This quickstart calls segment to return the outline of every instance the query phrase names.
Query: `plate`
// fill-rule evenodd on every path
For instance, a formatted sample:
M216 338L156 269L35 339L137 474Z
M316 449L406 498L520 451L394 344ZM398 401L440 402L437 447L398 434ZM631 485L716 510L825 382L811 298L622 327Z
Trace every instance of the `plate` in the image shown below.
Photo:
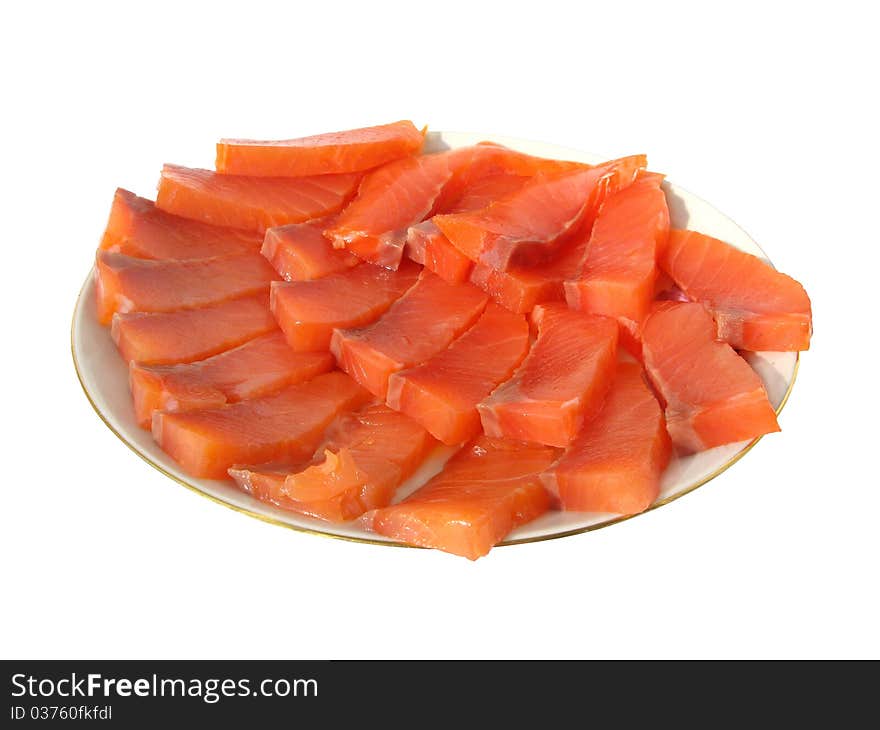
M107 329L98 324L95 315L95 289L92 271L83 286L74 311L71 334L72 353L75 367L86 396L107 427L142 459L176 482L218 503L258 519L299 531L361 542L397 546L401 544L366 531L353 524L334 525L273 508L238 490L231 482L197 479L187 475L153 442L150 433L137 427L128 389L127 367L117 352ZM755 445L757 440L727 445L684 457L674 457L663 478L659 498L650 509L656 509L700 487L733 465ZM664 183L673 227L694 229L729 242L740 249L768 260L761 248L732 220L695 195L668 181ZM630 518L617 515L594 513L552 512L512 532L501 545L507 545L563 537L604 527ZM427 135L426 152L473 144L488 139L532 155L594 163L603 161L606 157L550 144L491 135L434 131ZM798 366L798 353L748 353L747 360L763 380L771 402L779 413L792 390ZM438 471L449 454L449 450L430 459L399 491L400 498L412 491Z

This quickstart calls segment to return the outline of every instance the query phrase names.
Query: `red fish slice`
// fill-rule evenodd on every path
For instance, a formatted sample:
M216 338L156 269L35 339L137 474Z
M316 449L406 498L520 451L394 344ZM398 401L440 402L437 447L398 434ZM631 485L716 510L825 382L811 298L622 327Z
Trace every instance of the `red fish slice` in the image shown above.
M152 429L155 440L188 474L198 477L220 479L227 477L227 470L236 464L259 463L280 460L301 461L309 458L318 445L327 426L339 413L359 406L367 400L368 394L345 374L336 371L317 376L308 382L291 385L274 395L225 405L221 407L183 412L158 411L153 415Z
M96 291L99 321L106 326L116 312L166 312L218 304L229 300L268 292L270 283L277 278L274 271L264 258L255 252L228 255L196 260L149 260L133 258L120 254L99 251L96 260Z
M305 281L319 278L351 268L362 261L348 251L334 249L330 243L323 235L323 230L335 220L335 215L303 223L271 228L266 231L261 252L281 277L288 281Z
M158 207L170 213L217 226L226 226L263 233L270 227L296 223L327 215L342 209L355 193L361 176L358 172L296 178L252 177L219 174L211 171L166 164L162 171L156 203Z
M427 428L434 437L449 445L459 444L475 436L480 431L480 420L476 405L488 396L495 387L509 378L528 352L529 344L529 328L525 317L511 313L490 302L477 322L448 348L418 367L392 374L389 379L387 401L390 406L407 414Z
M639 334L641 325L649 310L655 293L658 270L656 263L658 252L666 242L669 231L669 215L665 195L660 187L664 176L644 172L634 184L608 197L598 214L591 234L587 256L580 271L565 283L565 296L570 308L615 318L621 326L621 342L635 355L640 355Z
M543 481L557 497L564 510L616 513L628 515L644 511L656 500L660 487L660 478L670 459L671 445L661 406L644 381L641 368L638 364L620 362L612 386L599 414L582 429L560 460L542 476Z
M412 262L404 261L397 272L365 264L315 280L274 284L271 289L271 308L291 347L298 351L328 350L334 329L364 326L376 320L417 281L421 268Z
M229 470L231 475L241 487L263 500L298 513L333 522L352 520L369 510L388 505L397 489L418 467L437 442L423 428L411 419L383 405L371 405L359 411L343 414L328 430L326 440L310 463L297 468L264 470L259 467L237 467Z
M121 188L116 191L107 225L100 246L100 250L146 259L196 259L229 254L253 252L259 249L261 238L258 234L231 228L209 225L167 213L156 207L155 203Z
M617 348L618 328L614 320L571 311L561 304L552 303L535 306L531 319L538 331L538 336L528 355L512 379L502 385L478 406L484 431L487 435L564 447L568 445L580 429L584 419L595 416L613 380Z
M512 530L538 517L549 509L550 499L538 476L557 458L558 451L550 447L508 441L481 436L450 459L443 471L401 503L364 514L364 525L375 532L407 544L438 549L474 560L486 554Z
M644 324L642 345L645 367L656 389L664 400L668 430L674 444L683 452L694 452L733 442L748 440L779 429L775 414L760 378L728 344L716 340L716 327L711 315L698 303L661 302L657 304Z
M357 196L324 233L335 248L348 250L368 262L395 270L400 264L408 228L428 217L437 206L447 188L457 176L462 175L471 158L473 148L462 148L448 152L407 158L390 163L367 174L360 185Z
M528 313L539 303L562 301L564 297L564 281L580 270L589 245L589 232L582 231L550 260L534 265L513 265L506 271L500 271L484 264L476 264L471 271L470 280L473 284L484 290L497 302L512 312L521 313Z
M718 327L718 336L735 348L756 351L795 351L808 349L812 330L811 305L809 298L801 284L790 277L777 271L760 259L737 249L724 242L697 232L675 230L670 235L668 244L662 251L660 265L690 299L704 303L713 313Z
M424 270L417 283L402 297L375 324L359 329L337 329L332 335L331 348L339 366L378 398L385 400L390 374L420 364L444 349L479 317L488 301L484 293L468 284L449 284L430 272Z
M409 120L388 124L279 141L261 141L234 139L223 139L217 145L216 168L219 173L253 176L295 177L363 171L418 152L423 144L424 136Z
M647 162L644 156L635 156L609 162L593 168L578 168L547 175L538 175L518 192L502 199L481 210L468 213L435 216L433 220L449 241L472 261L482 263L495 269L504 270L515 264L532 264L551 258L568 237L589 226L598 207L609 193L628 186Z
M452 245L433 220L428 220L409 228L406 243L408 255L414 260L424 265L443 279L452 283L466 281L473 265L470 259ZM459 213L481 209L496 201L521 189L531 178L524 175L497 172L494 166L486 176L479 176L472 170L469 175L470 179L461 196L451 208L443 213ZM496 164L502 164L496 160Z
M204 308L164 313L151 313L137 312L114 315L111 325L111 335L125 362L135 361L152 365L163 365L190 362L207 358L277 329L277 324L269 311L267 297L259 296L233 300Z
M166 366L150 366L133 362L130 366L129 380L137 419L142 427L149 428L154 410L191 410L221 406L226 403L264 396L291 384L309 379L334 367L335 363L329 352L295 353L286 343L283 333L276 331L209 358L191 363Z

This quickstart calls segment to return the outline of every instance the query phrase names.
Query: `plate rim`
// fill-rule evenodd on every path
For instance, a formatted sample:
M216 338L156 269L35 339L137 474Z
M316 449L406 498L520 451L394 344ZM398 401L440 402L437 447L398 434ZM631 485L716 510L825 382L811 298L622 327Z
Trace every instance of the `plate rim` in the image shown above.
M78 382L91 407L110 432L142 460L175 483L212 502L262 522L305 534L350 542L391 547L426 549L422 547L392 540L342 534L290 523L229 502L170 472L143 452L114 426L107 415L99 407L86 386L76 352L77 330L77 316L80 311L82 300L94 278L94 265L79 290L73 308L70 331L70 351ZM655 502L644 511L631 515L618 515L597 523L552 533L500 541L495 547L502 547L548 541L583 534L625 522L665 506L701 488L725 472L752 450L764 436L759 436L746 444L743 448L714 470L683 490ZM792 393L799 371L801 353L797 351L790 381L780 403L775 409L777 416L782 412ZM754 242L750 234L734 220L701 197L675 183L676 188L699 200L725 217L741 230ZM436 134L471 134L450 130L431 130ZM550 146L565 147L537 140L524 140ZM773 265L765 251L755 242L768 262Z

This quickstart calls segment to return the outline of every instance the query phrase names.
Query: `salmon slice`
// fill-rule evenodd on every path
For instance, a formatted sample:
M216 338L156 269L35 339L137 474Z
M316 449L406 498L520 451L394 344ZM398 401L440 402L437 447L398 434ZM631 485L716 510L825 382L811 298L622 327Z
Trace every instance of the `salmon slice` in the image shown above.
M500 383L506 381L527 354L529 347L529 328L525 317L507 311L490 302L477 322L448 348L418 367L394 373L389 378L387 400L389 406L406 414L421 424L436 438L448 445L460 444L474 437L480 430L480 420L477 407Z
M619 362L611 389L599 414L582 429L563 456L554 466L542 475L545 485L554 493L564 510L614 513L628 515L642 512L654 502L659 493L661 476L670 459L671 445L661 406L645 382L640 365L630 362Z
M492 142L483 141L473 146L456 150L456 154L461 155L461 164L437 201L433 215L441 214L460 213L479 210L518 191L538 174L552 175L590 168L586 164L531 156Z
M509 195L516 193L538 172L550 173L578 169L585 169L590 166L575 163L532 157L492 143L481 143L474 147L474 152L460 196L440 212L448 214L469 212L481 209ZM446 280L454 283L466 280L474 263L452 245L432 219L410 227L407 236L407 249L409 257L424 265Z
M478 406L484 431L488 436L533 442L565 448L579 431L583 422L592 418L601 406L614 375L618 335L618 325L611 319L571 311L558 302L535 306L531 316L532 322L537 329L537 338L528 355L512 379L503 384Z
M542 485L539 476L557 457L558 451L550 447L508 441L480 436L451 458L441 473L400 503L368 513L364 516L364 524L374 532L411 545L438 549L474 560L484 555L515 528L541 516L550 506L550 497Z
M588 254L580 271L565 284L565 299L572 309L616 318L621 326L621 341L632 353L639 354L638 333L654 298L658 272L656 259L669 234L669 214L665 194L661 188L663 176L655 173L643 173L634 184L608 197L599 211L591 235Z
M339 366L370 392L382 400L386 399L389 376L393 373L422 363L444 349L479 317L486 305L487 299L484 293L468 284L450 284L424 269L418 282L375 323L360 329L340 329L333 331L331 349Z
M99 321L107 326L116 312L164 312L196 308L269 291L270 282L277 278L271 266L256 252L244 253L193 260L145 260L99 250L96 261L95 277Z
M767 433L779 431L776 415L760 379L747 363L727 344L716 340L716 326L710 313L699 303L660 302L645 321L642 344L645 368L655 388L665 401L667 427L673 443L681 452L695 452L728 443L749 440Z
M233 465L285 460L295 461L309 458L319 443L328 424L341 412L358 407L366 401L369 395L345 374L335 371L318 376L307 382L290 385L274 395L196 411L154 412L152 424L153 438L190 476L222 480Z
M557 171L556 164L569 164L553 161L543 161L527 172L515 165L511 166L519 172L505 172L508 150L503 161L491 157L493 164L487 170L485 164L485 148L479 147L480 151L477 155L479 161L473 163L469 170L468 181L457 200L448 212L463 212L479 210L501 199L519 191L540 171L548 172Z
M474 263L452 245L431 219L413 226L408 229L406 241L406 249L410 258L423 265L449 283L458 283L466 281Z
M398 159L416 154L422 147L424 136L409 120L388 124L281 141L259 141L235 139L223 139L217 145L216 168L219 173L250 176L294 177L363 171Z
M491 141L482 141L469 148L470 152L470 159L462 180L463 188L452 188L452 197L448 196L444 205L458 207L461 200L469 196L478 196L496 184L490 181L486 189L487 181L502 176L511 176L520 177L526 180L540 173L553 174L570 171L587 169L592 166L583 163L532 156ZM487 200L481 205L471 205L468 209L475 209L486 206L492 200Z
M303 223L271 228L266 231L261 250L262 255L267 259L278 274L288 281L305 281L319 278L351 268L361 262L359 258L347 251L334 249L327 239L323 236L323 230L336 218L332 216Z
M475 159L468 171L468 179L458 199L445 212L453 213L479 210L520 190L542 169L546 171L555 170L550 164L556 164L554 160L536 167L530 174L520 174L499 170L498 166L503 167L504 163L496 158L489 158L493 164L487 169L485 163L485 152L487 148L478 146L479 152L475 153ZM510 152L506 151L504 161Z
M694 231L676 230L671 232L668 244L662 251L659 264L690 299L704 304L713 312L718 328L718 336L737 349L756 351L799 351L808 349L812 330L811 302L801 283L775 269L760 259L719 240Z
M217 226L225 226L263 233L267 228L300 222L324 216L340 210L355 193L361 176L357 172L296 178L252 177L219 174L211 171L166 164L162 170L156 205L166 212Z
M357 196L340 215L335 224L324 232L335 248L348 250L364 260L387 268L396 269L400 264L408 228L431 215L442 195L455 176L462 174L471 158L471 147L447 152L403 159L392 162L367 174L360 185Z
M253 252L260 248L260 235L235 229L209 225L167 213L157 208L154 202L137 196L121 188L116 191L107 225L100 244L101 250L144 259L197 259L229 254Z
M491 174L492 169L507 174L531 177L540 173L551 174L568 171L588 169L594 166L581 162L534 156L517 151L495 142L485 141L478 143L477 148L492 147L496 152L481 152L477 164L484 163L488 160ZM485 174L486 166L480 173Z
M474 263L453 245L442 232L432 219L408 228L406 246L409 257L422 264L448 282L454 283L466 281ZM481 209L496 201L521 189L529 180L528 176L498 172L493 167L488 175L473 179L474 173L469 174L471 178L457 202L445 213L459 213Z
M167 365L202 360L237 346L276 329L277 325L271 313L265 295L234 300L203 308L165 313L152 313L136 312L114 315L111 325L111 335L125 362L135 361L148 365Z
M482 143L474 146L461 148L442 153L398 160L369 173L364 179L356 198L342 214L337 224L324 232L337 248L346 248L367 261L390 268L399 265L410 228L436 213L453 209L463 196L463 192L477 180L500 176L531 176L538 172L557 173L586 167L578 164L532 157L492 143ZM488 193L475 191L470 196ZM416 250L415 260L422 258Z
M346 328L363 326L376 320L417 281L421 267L406 260L396 272L367 264L361 264L348 270L314 280L274 284L271 289L271 308L291 347L297 351L328 350L334 328Z
M473 261L485 264L495 269L505 270L515 263L532 264L551 258L566 239L582 228L590 225L597 208L608 194L629 185L646 163L645 156L634 156L609 162L593 168L579 168L552 174L539 174L516 193L509 195L481 210L465 213L434 216L434 222L452 244Z
M249 341L238 347L197 362L165 366L148 366L133 361L130 365L130 383L137 420L141 427L150 428L153 411L191 410L216 407L229 403L267 395L288 385L306 380L334 368L335 363L329 352L297 353L288 347L282 332L276 331Z
M537 304L564 300L564 282L581 269L589 243L589 231L582 231L550 260L534 265L514 264L505 271L501 271L481 263L474 265L470 275L470 282L488 293L494 300L509 310L516 313L529 313Z
M283 485L288 474L295 469L305 468L310 462L301 462L295 464L283 463L273 463L256 466L248 466L234 465L228 470L228 474L236 483L239 488L260 501L291 511L297 511L297 505L282 496L280 490Z
M488 293L501 305L514 312L527 313L540 303L559 301L570 297L569 306L576 308L572 303L577 300L566 293L569 287L565 281L576 279L583 273L588 255L592 262L598 226L604 215L600 212L592 229L583 229L553 258L546 262L535 265L513 265L506 271L500 271L484 264L476 264L470 275L470 281ZM611 196L601 209L605 210L613 200L626 195L634 188L641 190L652 187L662 195L657 188L664 178L654 173L640 173L638 182ZM621 328L621 342L627 345L629 350L637 350L630 332L635 330L631 322L620 320L627 329ZM598 232L609 241L609 247L613 247L614 238L606 238L608 225L604 225ZM648 303L653 299L653 288L648 294ZM649 264L656 274L652 257ZM596 314L612 314L596 310ZM665 211L665 196L661 205ZM614 267L609 265L609 271Z
M353 519L370 510L386 506L391 502L396 490L421 464L427 455L436 445L436 441L415 421L383 405L370 405L359 411L344 414L329 427L325 443L319 449L311 463L285 473L278 469L266 471L241 467L230 469L230 474L243 488L256 496L286 509L330 522L341 522Z

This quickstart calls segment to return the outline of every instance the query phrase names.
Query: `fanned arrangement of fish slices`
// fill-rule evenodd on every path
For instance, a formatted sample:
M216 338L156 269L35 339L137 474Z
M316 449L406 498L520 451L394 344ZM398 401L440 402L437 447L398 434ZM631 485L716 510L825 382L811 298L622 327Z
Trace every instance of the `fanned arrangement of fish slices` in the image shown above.
M196 477L233 480L242 489L277 508L332 522L353 520L387 538L477 559L519 526L552 509L635 514L653 504L672 453L690 453L780 430L761 380L739 352L807 350L812 332L810 300L800 284L761 260L698 231L672 230L660 173L648 171L646 157L635 155L595 165L533 157L490 142L423 155L424 130L402 122L282 141L222 140L217 146L216 172L165 164L155 202L118 189L95 264L98 311L128 366L136 420L186 472ZM441 447L453 454L441 472L401 501L397 488Z

